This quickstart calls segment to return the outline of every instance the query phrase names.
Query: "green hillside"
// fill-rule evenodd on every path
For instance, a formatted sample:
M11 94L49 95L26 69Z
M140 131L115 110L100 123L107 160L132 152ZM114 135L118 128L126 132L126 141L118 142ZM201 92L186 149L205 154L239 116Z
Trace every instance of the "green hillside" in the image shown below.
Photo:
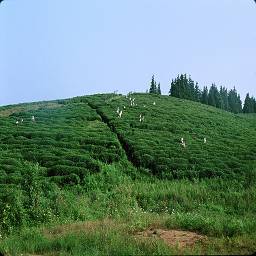
M19 162L25 160L30 162L37 163L41 166L46 168L47 177L56 177L56 181L61 182L61 175L63 180L78 183L84 176L88 172L97 172L101 170L96 159L108 163L119 160L122 152L117 138L101 120L97 113L86 104L69 104L65 105L57 104L54 108L33 110L26 112L19 112L11 114L9 117L3 117L1 121L1 144L2 154L0 162L2 179L9 178L14 172L17 176L23 166ZM35 121L30 120L33 115L35 117Z
M153 174L162 177L172 179L187 177L188 178L209 178L215 176L225 177L238 175L243 175L249 170L256 166L256 122L254 118L245 118L207 106L166 96L154 96L146 94L134 94L128 97L117 95L97 95L56 102L47 104L43 107L32 109L27 104L28 112L24 107L9 115L3 116L0 121L1 126L0 145L2 152L1 162L2 179L8 174L19 171L19 160L25 160L36 163L43 167L47 168L47 176L65 176L65 180L69 180L67 175L77 175L76 182L82 179L87 172L96 172L101 170L97 160L106 163L118 162L122 158L124 153L121 147L121 143L130 161L137 167L145 168ZM130 97L135 98L136 106L130 106ZM123 111L121 119L116 112L118 108ZM139 115L144 116L144 121L139 121ZM181 137L185 142L185 148L181 143ZM0 113L5 113L7 109L3 109ZM35 116L35 123L30 119Z
M174 178L180 178L184 177L193 178L201 178L217 176L228 177L226 176L242 175L256 165L256 119L246 120L239 116L197 103L166 96L154 96L142 94L133 94L127 98L104 95L92 96L87 99L90 105L98 111L105 121L119 137L131 161L138 167L148 168L152 173L161 177ZM117 117L116 108L122 108L123 114L121 118ZM135 106L130 107L130 97L135 99ZM144 121L140 122L138 117L142 114L144 117ZM186 147L181 146L181 138L184 139ZM206 143L203 142L206 137Z
M256 115L237 115L194 102L166 96L134 93L127 96L112 94L100 94L46 102L30 103L0 107L0 252L9 255L19 255L23 253L46 255L83 255L82 251L87 250L93 255L102 254L173 254L190 252L207 254L216 253L250 253L256 250L255 238L256 232L255 216L256 212ZM169 229L178 229L193 231L208 236L208 240L197 247L182 251L165 245L160 241L139 241L134 238L134 233L153 226ZM72 231L62 236L52 237L45 236L45 230L52 226L80 221L101 221L107 218L110 222L106 236L102 235L98 226L91 232L77 234ZM74 240L86 239L86 250L81 241L79 246ZM34 230L33 238L29 235L28 228ZM120 250L124 242L127 249ZM135 99L132 107L130 98ZM67 248L77 248L72 252Z

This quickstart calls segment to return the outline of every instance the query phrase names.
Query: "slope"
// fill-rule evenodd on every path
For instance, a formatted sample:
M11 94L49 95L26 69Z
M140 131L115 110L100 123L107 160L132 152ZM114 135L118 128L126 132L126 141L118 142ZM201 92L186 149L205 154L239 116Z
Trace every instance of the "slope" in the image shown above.
M160 177L167 178L201 178L217 176L228 177L239 175L243 175L249 170L255 167L256 163L256 118L246 118L208 106L193 102L166 96L159 96L147 94L132 94L126 97L114 95L96 95L84 98L101 114L102 117L117 134L124 146L130 160L138 167L146 168L152 173ZM122 110L122 117L118 118L117 109ZM185 148L181 143L181 137L185 143ZM136 103L131 106L131 99ZM145 119L140 121L140 115Z
M40 164L40 166L47 168L47 172L48 176L54 176L75 174L78 178L73 180L81 180L86 172L96 172L100 170L97 160L108 163L119 160L122 153L120 149L120 145L115 135L111 133L107 126L102 122L100 117L86 104L59 104L54 107L49 109L45 108L31 111L13 113L9 116L0 118L0 141L1 155L0 159L1 169L1 176L2 180L8 173L9 178L12 171L18 172L19 168L19 161L25 160ZM36 121L31 120L33 115ZM68 177L64 178L68 181Z
M253 253L256 247L255 240L256 224L255 220L256 208L255 140L256 118L252 115L235 115L206 106L188 101L184 101L169 97L144 94L134 94L127 97L113 94L102 94L55 101L0 107L0 254L7 255L84 255L85 250L89 255L110 254L134 255L165 254L224 254ZM173 230L193 231L208 238L200 244L196 244L194 249L189 247L184 251L161 242L161 231L173 233ZM94 227L88 233L83 227L92 223L100 223ZM113 223L106 229L102 222L105 219ZM118 106L123 114L120 119L116 113ZM53 237L45 236L47 230L54 233ZM130 106L130 97L135 99L134 106ZM186 144L185 149L180 142L182 136ZM67 231L62 235L62 223ZM145 121L138 121L141 113ZM140 234L149 234L149 240ZM207 144L202 140L207 137ZM201 161L192 162L193 158ZM232 167L234 161L236 166Z

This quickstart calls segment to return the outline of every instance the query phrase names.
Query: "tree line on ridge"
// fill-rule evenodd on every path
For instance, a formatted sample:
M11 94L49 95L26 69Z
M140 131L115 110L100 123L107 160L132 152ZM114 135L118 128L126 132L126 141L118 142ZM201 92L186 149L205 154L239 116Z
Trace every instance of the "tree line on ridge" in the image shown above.
M255 98L247 93L243 106L240 96L235 87L229 90L221 85L219 89L215 84L211 85L209 89L205 85L202 90L200 88L197 82L193 81L190 76L188 78L187 74L181 74L176 77L178 78L172 79L170 88L169 92L169 96L190 100L204 104L209 105L228 111L235 113L256 113L256 102ZM153 74L150 85L149 93L157 94L161 94L160 82L158 85Z

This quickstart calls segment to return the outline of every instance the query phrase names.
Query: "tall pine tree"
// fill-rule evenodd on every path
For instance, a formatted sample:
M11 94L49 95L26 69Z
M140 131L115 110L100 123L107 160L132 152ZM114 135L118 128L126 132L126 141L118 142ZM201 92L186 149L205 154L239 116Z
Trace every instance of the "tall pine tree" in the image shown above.
M194 100L198 102L200 102L202 95L202 93L199 87L197 81L195 86L194 93Z
M242 111L242 103L240 97L240 96L237 92L235 88L235 87L229 91L228 95L228 99L229 111L235 113L241 113Z
M172 79L171 84L171 86L169 92L169 96L177 97L177 88L176 81Z
M255 102L256 102L254 98L252 96L251 98L248 92L247 94L244 102L243 113L255 113L256 111L255 106Z
M209 90L208 100L208 104L215 107L220 108L221 104L221 101L220 94L216 85L214 84L213 83Z
M201 98L201 103L208 105L208 88L205 86L204 86Z
M189 79L186 81L187 85L187 97L185 98L192 100L192 101L196 101L195 85L193 80L192 80L190 76Z
M157 94L157 89L156 82L154 76L153 74L150 85L149 93Z
M226 88L221 86L220 89L220 95L221 103L220 108L226 110L230 109L229 108L228 103L228 93Z
M157 90L157 94L161 95L161 90L160 83L158 83Z

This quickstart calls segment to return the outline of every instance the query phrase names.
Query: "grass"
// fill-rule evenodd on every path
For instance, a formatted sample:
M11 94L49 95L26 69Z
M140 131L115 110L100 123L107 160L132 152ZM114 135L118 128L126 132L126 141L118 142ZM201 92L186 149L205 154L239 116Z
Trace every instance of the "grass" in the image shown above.
M150 243L139 241L117 226L103 223L97 227L93 227L89 230L85 230L75 233L68 233L61 236L48 238L44 236L38 231L25 231L20 235L6 242L3 246L3 251L6 251L12 255L18 255L22 253L28 252L35 255L42 255L40 254L49 255L135 255L164 254L168 254L172 251L160 241L153 241ZM12 246L15 240L15 248Z

